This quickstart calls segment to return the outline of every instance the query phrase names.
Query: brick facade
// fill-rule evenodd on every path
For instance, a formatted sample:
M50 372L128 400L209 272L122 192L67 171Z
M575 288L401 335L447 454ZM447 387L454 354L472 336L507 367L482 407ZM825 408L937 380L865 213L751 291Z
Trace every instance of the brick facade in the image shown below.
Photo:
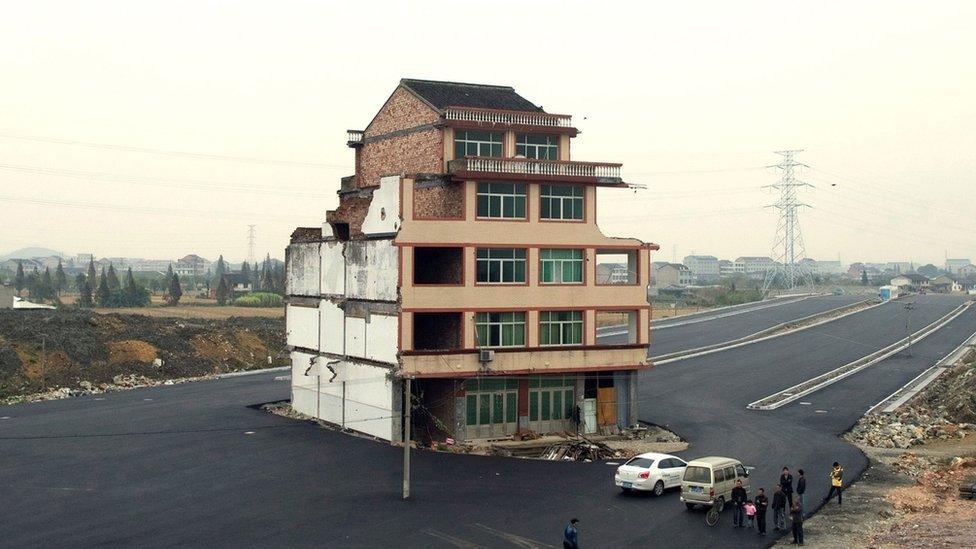
M422 173L443 173L443 155L442 132L435 127L427 130L364 144L361 153L360 172L357 176L357 184L361 187L377 186L381 177L388 175Z
M404 88L398 87L376 115L364 131L364 138L366 139L391 132L428 124L434 124L439 122L439 114L426 104Z
M456 183L443 185L422 187L415 186L413 199L414 217L418 219L460 219L464 217L464 189L463 184Z

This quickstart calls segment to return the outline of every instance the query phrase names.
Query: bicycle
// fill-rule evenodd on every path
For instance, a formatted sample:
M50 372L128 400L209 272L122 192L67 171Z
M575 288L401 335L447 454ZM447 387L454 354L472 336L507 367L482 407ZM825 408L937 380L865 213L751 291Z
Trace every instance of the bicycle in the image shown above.
M705 516L705 522L707 526L712 527L716 526L719 522L721 513L724 508L724 498L720 498L715 500Z

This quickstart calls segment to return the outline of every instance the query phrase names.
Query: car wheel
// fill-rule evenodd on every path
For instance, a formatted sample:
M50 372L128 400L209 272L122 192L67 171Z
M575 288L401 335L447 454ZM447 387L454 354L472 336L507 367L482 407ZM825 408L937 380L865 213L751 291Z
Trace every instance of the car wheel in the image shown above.
M664 486L663 481L658 481L654 486L653 490L653 494L656 496L661 496L664 492Z
M696 505L696 504L688 502L685 503L687 510L691 511L695 509Z

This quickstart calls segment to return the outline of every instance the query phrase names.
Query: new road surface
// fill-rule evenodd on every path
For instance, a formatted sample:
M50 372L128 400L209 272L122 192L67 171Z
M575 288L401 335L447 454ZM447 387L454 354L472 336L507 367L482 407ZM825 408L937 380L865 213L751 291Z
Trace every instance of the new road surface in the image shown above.
M0 513L4 524L0 547L152 546L271 547L560 547L563 524L571 517L581 518L581 541L585 547L657 546L662 547L761 546L769 542L748 531L731 529L728 513L716 528L705 527L702 512L687 511L673 491L659 498L624 495L612 486L613 464L553 462L415 451L411 501L401 501L401 449L265 413L248 406L289 398L288 381L275 381L275 374L264 374L0 408ZM752 485L771 487L783 464L808 470L808 508L824 495L831 461L842 461L851 480L866 465L860 453L836 437L872 405L928 367L976 331L976 307L970 309L913 348L776 411L747 411L748 403L859 358L904 336L906 319L913 331L953 310L963 299L946 296L916 296L910 320L902 302L893 302L822 325L718 353L670 363L643 373L639 391L641 418L672 427L691 442L686 459L711 454L730 455L756 467Z

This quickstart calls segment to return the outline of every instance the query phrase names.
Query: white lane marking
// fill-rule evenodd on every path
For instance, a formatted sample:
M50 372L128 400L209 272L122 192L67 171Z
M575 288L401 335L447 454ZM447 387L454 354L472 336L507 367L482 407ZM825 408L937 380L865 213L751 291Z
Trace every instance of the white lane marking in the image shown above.
M8 420L12 418L9 416L2 416L4 417L0 417L0 420Z
M606 465L620 465L620 463L618 462L608 461L610 462L606 462Z
M273 378L273 381L286 381L291 380L291 375L285 375L283 376L277 376Z
M151 398L144 398L143 401L152 401L155 399Z
M97 397L92 399L95 401L102 401L106 399L103 397Z
M247 435L252 435L256 433L253 431L247 431L242 434Z
M809 402L801 402L798 404L803 405L811 405L811 403Z
M814 413L820 414L824 414L829 413L825 410L815 410Z

